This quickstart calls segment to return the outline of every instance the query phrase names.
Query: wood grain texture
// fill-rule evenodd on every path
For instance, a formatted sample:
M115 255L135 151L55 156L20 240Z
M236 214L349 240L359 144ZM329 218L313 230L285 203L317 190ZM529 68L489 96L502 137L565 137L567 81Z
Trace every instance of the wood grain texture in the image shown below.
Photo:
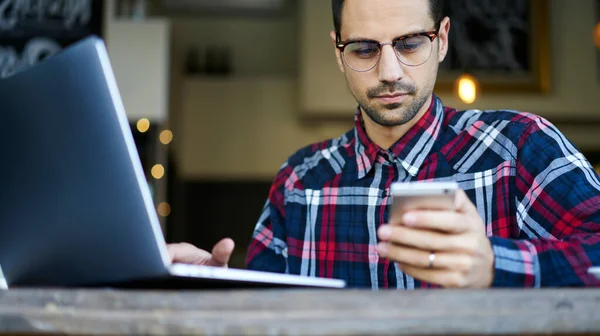
M58 333L81 334L122 334L271 335L477 335L494 334L498 335L521 334L600 334L600 289L492 290L433 290L406 292L400 291L323 290L189 291L77 290L14 289L0 292L0 333L22 333L31 334Z

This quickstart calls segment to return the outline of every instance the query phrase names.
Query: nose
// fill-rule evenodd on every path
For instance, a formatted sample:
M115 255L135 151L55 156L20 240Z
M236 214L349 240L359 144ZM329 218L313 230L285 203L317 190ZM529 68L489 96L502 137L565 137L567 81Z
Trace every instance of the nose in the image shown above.
M380 60L378 66L378 77L381 82L395 83L402 79L404 75L402 65L397 57L396 53L391 45L383 45L381 51Z

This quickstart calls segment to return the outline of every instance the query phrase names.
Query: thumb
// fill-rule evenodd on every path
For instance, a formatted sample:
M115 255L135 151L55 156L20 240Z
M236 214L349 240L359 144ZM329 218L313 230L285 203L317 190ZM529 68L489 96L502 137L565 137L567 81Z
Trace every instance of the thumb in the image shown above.
M464 191L462 189L458 189L455 198L455 207L457 212L469 214L467 213L477 213L477 210L475 206L471 201Z
M213 247L212 254L212 258L208 266L213 266L226 267L229 261L234 249L235 245L233 241L229 238L225 238L220 241Z

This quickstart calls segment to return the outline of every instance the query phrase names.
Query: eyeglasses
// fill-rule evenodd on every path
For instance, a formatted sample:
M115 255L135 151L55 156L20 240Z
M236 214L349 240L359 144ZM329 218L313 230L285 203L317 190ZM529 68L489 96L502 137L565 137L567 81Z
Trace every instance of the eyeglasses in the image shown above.
M439 30L410 34L395 38L392 42L380 42L373 40L353 40L342 42L338 33L336 46L340 51L344 62L352 69L359 72L365 72L371 70L378 64L381 54L381 50L384 45L391 45L394 50L399 61L408 66L418 66L425 63L429 58L433 49L433 42L439 34Z

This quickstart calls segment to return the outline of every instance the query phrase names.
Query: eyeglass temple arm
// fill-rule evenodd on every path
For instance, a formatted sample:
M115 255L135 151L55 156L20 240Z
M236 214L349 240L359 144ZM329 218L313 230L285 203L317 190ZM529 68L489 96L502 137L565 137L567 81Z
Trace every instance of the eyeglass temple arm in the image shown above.
M344 45L341 40L341 36L339 32L336 32L336 40L335 44L338 49L342 49L344 46Z

